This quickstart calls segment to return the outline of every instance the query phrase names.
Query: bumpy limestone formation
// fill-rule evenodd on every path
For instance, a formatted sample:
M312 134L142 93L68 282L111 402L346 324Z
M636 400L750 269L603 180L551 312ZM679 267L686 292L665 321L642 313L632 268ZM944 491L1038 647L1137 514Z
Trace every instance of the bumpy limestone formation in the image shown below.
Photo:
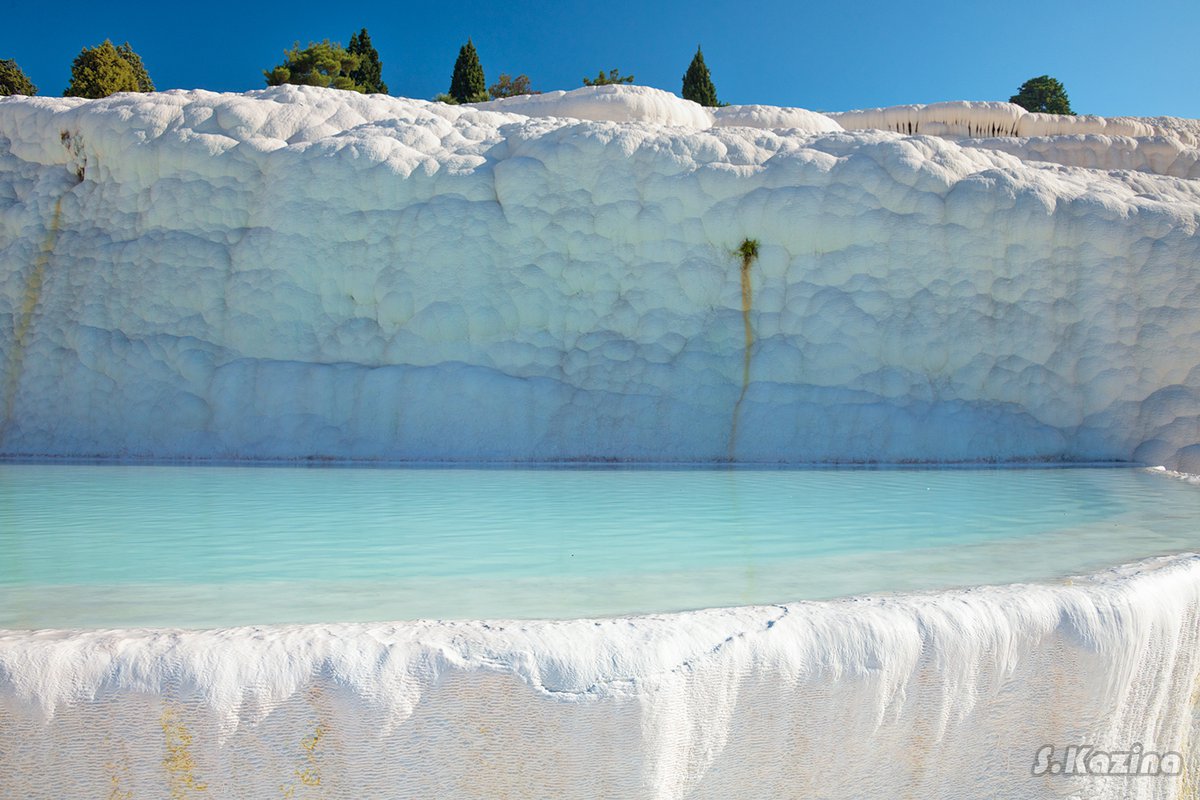
M460 107L308 88L280 87L244 95L174 92L93 100L0 99L0 453L11 455L521 460L598 459L794 462L1130 459L1200 470L1200 190L1194 121L1047 118L1006 104L950 104L831 115L758 106L708 110L645 87L609 87ZM748 275L752 337L745 336L739 245L747 238L761 243Z

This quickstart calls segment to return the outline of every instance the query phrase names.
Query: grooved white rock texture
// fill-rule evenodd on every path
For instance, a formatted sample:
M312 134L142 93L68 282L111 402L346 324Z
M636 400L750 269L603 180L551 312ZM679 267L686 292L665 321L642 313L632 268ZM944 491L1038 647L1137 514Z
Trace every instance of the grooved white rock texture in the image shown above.
M260 799L589 798L719 799L842 798L1165 800L1192 797L1188 775L1120 777L1031 773L1040 747L1088 744L1106 752L1133 747L1184 754L1195 775L1196 687L1200 672L1200 559L1190 555L1057 586L995 587L925 596L870 598L611 620L378 624L193 631L0 632L0 795L25 800L190 797Z
M1047 118L1004 104L958 103L831 115L761 106L708 110L645 87L607 87L468 107L291 86L241 95L175 92L92 100L5 98L0 103L0 449L4 455L255 458L329 457L401 460L534 460L597 459L796 462L1127 459L1200 469L1200 190L1194 121ZM743 293L737 248L747 237L760 243Z

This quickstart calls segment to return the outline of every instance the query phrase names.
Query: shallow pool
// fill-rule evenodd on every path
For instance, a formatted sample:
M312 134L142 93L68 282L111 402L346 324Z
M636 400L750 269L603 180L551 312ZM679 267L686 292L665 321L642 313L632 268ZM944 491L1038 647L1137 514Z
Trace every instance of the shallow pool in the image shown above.
M1132 468L811 470L275 468L0 464L0 628L152 626L201 627L292 622L363 621L423 618L566 618L782 602L856 594L1057 578L1156 555L1200 549L1200 489L1169 477Z

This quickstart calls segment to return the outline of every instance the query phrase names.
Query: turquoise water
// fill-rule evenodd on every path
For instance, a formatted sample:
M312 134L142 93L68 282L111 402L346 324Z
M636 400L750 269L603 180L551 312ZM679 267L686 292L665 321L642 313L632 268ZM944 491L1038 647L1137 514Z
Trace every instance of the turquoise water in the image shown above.
M163 626L199 627L272 623L444 618L581 617L813 599L855 594L1058 578L1152 556L1200 549L1200 488L1142 470L1105 468L940 470L396 469L109 466L0 464L0 628Z

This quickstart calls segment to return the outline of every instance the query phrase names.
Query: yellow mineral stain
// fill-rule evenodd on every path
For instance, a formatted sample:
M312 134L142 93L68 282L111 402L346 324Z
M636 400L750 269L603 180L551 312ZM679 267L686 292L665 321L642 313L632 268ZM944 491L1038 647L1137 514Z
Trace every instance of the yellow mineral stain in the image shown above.
M315 788L317 797L323 796L321 769L321 746L329 728L328 704L325 700L322 688L317 684L312 684L305 694L305 701L312 711L314 716L310 718L312 732L301 740L300 745L302 756L294 771L292 785L279 785L284 800L301 796L313 796L311 792L305 791L306 787Z
M126 771L125 767L114 762L109 762L105 764L105 769L109 776L110 790L106 800L132 800L133 796L132 792L121 789L121 775Z
M162 763L168 774L168 784L171 800L184 800L196 793L201 793L207 791L207 785L198 781L195 775L195 761L191 752L192 736L178 716L175 706L168 705L164 708L160 721L165 741L166 753Z
M1196 770L1197 762L1190 736L1182 749L1183 763L1183 769L1178 781L1178 789L1176 796L1184 800L1200 800L1200 783L1197 779ZM1189 698L1189 704L1192 720L1190 731L1195 731L1200 727L1196 724L1200 714L1200 675L1194 683L1193 690Z
M751 357L754 340L754 332L751 324L750 315L752 304L752 290L750 276L750 266L758 255L758 240L745 239L737 251L741 257L740 279L741 291L741 300L744 334L743 368L740 393L733 410L728 448L728 458L731 462L735 460L740 410L748 389L750 379Z
M1185 758L1184 768L1179 780L1179 789L1176 795L1183 800L1195 800L1200 797L1200 787L1198 787L1191 773L1190 759Z
M318 750L326 732L324 727L318 722L310 735L301 740L301 748L303 752L303 762L294 770L294 776L300 787L320 787L322 781L319 766L319 757ZM297 788L297 782L289 786L280 786L283 798L292 798L296 796Z
M305 752L306 766L302 769L297 770L297 776L304 786L320 786L321 780L317 762L317 750L324 733L323 728L318 724L311 735L303 740L301 744Z
M46 270L55 247L61 223L63 197L61 195L56 202L49 226L24 287L20 305L14 319L13 337L4 375L3 398L3 415L0 419L0 442L10 424L22 372L25 354L29 341L35 311L41 299Z

